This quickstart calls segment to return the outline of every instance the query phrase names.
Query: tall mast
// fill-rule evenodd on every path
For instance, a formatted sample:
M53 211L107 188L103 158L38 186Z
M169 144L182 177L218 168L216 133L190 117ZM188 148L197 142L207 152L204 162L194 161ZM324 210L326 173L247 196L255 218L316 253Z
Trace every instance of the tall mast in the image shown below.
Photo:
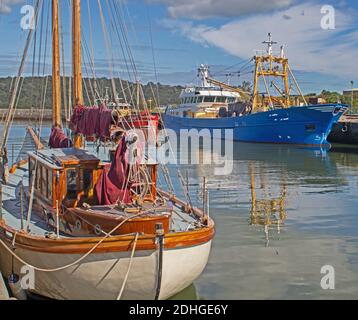
M260 103L259 82L260 78L263 78L270 105L272 107L274 102L280 105L284 108L290 107L291 103L289 81L289 72L290 70L287 57L286 59L284 53L284 49L282 46L279 57L273 53L273 45L278 43L273 41L271 33L268 34L269 40L262 43L267 45L267 50L265 54L258 53L255 57L255 67L253 101L253 112L257 112L260 106L266 112L265 98ZM283 93L272 81L272 86L283 96L279 98L270 95L267 79L270 77L279 78L283 79L284 91Z
M74 106L81 105L84 103L83 99L82 78L81 43L81 0L72 0L73 6L72 19L73 19L72 23L73 31L72 29L73 47L73 57L72 61L73 65L73 86L74 102Z
M52 78L52 92L53 114L53 126L60 126L62 121L61 112L61 93L60 70L60 58L59 35L59 13L58 0L52 0L52 49L53 53Z
M73 4L72 13L72 47L73 55L72 59L73 83L73 105L76 106L84 104L82 84L82 76L81 41L81 0L72 0L72 6ZM74 147L80 150L83 146L83 140L81 135L75 135L74 140Z

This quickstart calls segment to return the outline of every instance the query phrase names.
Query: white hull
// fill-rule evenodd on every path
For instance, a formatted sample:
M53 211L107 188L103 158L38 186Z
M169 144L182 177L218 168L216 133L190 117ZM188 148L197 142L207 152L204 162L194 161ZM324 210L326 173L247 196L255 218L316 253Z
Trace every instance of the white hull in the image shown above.
M39 295L54 299L69 300L116 300L120 291L130 262L130 252L115 252L111 253L92 254L80 264L60 272L51 273L35 272L35 288L33 292ZM211 248L211 241L201 245L171 250L164 250L163 257L162 279L159 299L163 300L172 297L193 283L200 275L206 266ZM158 279L158 270L159 260L157 251L136 251L122 298L126 300L154 300L156 294ZM50 254L30 251L18 248L15 253L24 260L37 267L48 269L60 267L72 263L82 256L77 254ZM13 260L15 273L20 274L21 264L14 260L4 248L0 245L0 265L5 277L10 275L12 268L11 264Z

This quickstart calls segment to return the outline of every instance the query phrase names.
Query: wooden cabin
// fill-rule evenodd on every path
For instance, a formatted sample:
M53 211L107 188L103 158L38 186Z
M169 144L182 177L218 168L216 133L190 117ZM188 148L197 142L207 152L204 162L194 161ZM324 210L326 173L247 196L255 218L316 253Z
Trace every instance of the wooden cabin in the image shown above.
M132 211L128 211L123 208L98 205L95 193L95 187L106 166L95 156L84 150L76 149L47 149L29 153L30 175L29 179L30 193L33 186L34 198L34 206L38 214L52 227L56 228L57 213L59 217L59 227L61 232L70 235L101 235L103 231L108 232L114 228L119 222L130 214L136 214L144 208L148 211L152 206L157 194L156 182L157 163L150 163L143 172L147 177L142 182L138 182L138 186L133 188L139 188L144 181L148 185L146 194L141 201L134 199L138 206L131 206ZM170 219L172 208L167 206L164 203L151 213L149 212L145 216L133 219L117 230L114 234L125 234L140 230L145 233L155 233L156 224L161 223L165 231L169 233L170 225ZM152 182L147 178L153 178Z
M29 169L30 175L29 179L30 193L34 186L34 194L35 204L39 205L42 207L56 209L58 204L64 203L68 207L75 207L84 202L91 204L95 202L94 188L99 178L103 171L103 166L98 158L84 150L74 149L50 149L29 153ZM34 176L36 180L33 181Z
M104 170L105 164L101 163L100 159L85 150L70 148L68 149L57 149L41 150L29 153L29 170L30 174L29 181L30 191L34 185L34 200L42 207L48 207L56 210L57 206L57 200L60 205L63 204L68 208L81 206L84 203L91 205L97 204L94 190L97 183ZM146 178L141 176L142 180L137 182L138 187L144 183L148 185L148 193L144 197L144 201L155 201L157 194L156 182L157 178L157 163L147 159L145 172ZM34 176L36 177L36 181L32 181ZM35 169L37 170L35 175Z

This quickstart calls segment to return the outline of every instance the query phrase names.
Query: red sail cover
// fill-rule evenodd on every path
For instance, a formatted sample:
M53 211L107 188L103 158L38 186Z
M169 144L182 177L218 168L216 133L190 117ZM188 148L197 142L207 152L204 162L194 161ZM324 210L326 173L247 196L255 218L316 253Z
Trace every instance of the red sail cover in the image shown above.
M109 205L116 204L118 201L122 203L127 204L131 203L132 199L129 191L131 186L127 183L129 170L129 165L128 160L126 156L127 146L125 137L123 137L119 144L117 149L115 155L114 159L111 165L106 166L103 173L98 182L95 189L99 205Z
M49 143L50 148L54 148L52 149L59 148L71 148L73 145L72 141L67 137L61 128L57 127L53 127L51 133Z
M77 106L74 110L71 120L70 129L76 134L81 134L88 137L91 136L95 136L101 139L110 139L110 128L112 121L112 111L105 106L95 107L97 106L91 107Z

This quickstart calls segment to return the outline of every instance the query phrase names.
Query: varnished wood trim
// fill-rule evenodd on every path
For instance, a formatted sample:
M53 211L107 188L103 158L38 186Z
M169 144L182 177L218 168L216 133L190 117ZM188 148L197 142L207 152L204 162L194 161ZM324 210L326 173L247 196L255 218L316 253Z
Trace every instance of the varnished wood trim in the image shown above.
M55 240L37 236L33 236L23 232L18 232L6 225L4 221L0 221L0 238L6 242L11 248L12 244L12 240L5 236L5 231L13 235L16 234L16 247L29 251L53 254L84 254L88 252L99 242L104 238L72 238ZM214 222L210 218L208 227L199 230L187 232L170 233L165 235L165 249L177 249L196 246L207 243L212 240L215 234ZM106 239L93 253L109 253L130 251L133 241L133 236L117 236ZM148 250L156 250L155 235L146 235L138 237L137 250L141 251Z

